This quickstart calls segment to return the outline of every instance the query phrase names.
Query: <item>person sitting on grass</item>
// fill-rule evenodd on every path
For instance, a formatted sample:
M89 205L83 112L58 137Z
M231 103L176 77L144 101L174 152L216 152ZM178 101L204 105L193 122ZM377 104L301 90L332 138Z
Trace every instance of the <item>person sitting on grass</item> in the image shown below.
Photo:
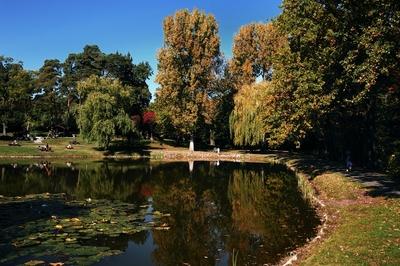
M52 151L51 148L47 142L45 146L38 146L38 149L41 151L46 151L47 152Z
M16 141L18 140L13 140L10 144L9 142L9 146L20 146L20 144Z

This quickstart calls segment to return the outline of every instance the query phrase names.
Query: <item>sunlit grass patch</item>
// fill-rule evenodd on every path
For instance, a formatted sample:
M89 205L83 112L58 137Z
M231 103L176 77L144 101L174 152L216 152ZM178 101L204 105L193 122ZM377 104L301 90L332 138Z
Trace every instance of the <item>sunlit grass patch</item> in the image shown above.
M361 185L355 182L349 180L344 176L338 173L329 173L327 174L323 174L315 177L313 181L316 186L321 193L325 196L330 199L342 200L347 199L357 199L360 194L361 190Z

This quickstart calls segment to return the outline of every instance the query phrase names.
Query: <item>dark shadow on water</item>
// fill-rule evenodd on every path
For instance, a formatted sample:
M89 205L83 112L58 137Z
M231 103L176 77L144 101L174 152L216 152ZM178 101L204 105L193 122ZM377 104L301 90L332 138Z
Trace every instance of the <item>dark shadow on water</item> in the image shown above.
M63 200L51 199L47 200L39 199L37 200L26 200L28 201L1 203L0 207L0 228L5 228L11 226L16 226L26 224L26 223L46 218L51 218L51 216L56 216L62 218L68 218L80 216L88 213L90 208L73 206L66 205Z

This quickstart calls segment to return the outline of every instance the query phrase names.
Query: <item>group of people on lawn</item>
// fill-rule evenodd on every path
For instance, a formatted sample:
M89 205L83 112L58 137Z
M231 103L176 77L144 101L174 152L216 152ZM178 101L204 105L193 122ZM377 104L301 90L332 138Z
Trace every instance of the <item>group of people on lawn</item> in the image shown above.
M52 149L47 142L45 145L39 145L38 148L41 151L48 152L52 151ZM71 144L76 144L78 143L74 137L74 140L69 143L66 147L66 149L71 150L69 149L74 149L73 145ZM11 146L21 146L21 144L16 140L14 140L7 145Z

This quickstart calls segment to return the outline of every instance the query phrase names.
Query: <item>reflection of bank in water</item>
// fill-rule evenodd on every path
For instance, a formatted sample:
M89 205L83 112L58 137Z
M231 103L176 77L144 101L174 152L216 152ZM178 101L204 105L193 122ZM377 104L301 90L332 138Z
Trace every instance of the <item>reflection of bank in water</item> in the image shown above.
M233 245L241 254L246 253L252 253L251 250L244 251L242 246L249 247L251 243L255 244L259 250L260 254L270 251L277 253L284 254L288 251L306 243L308 238L311 238L315 233L316 227L319 223L317 216L313 209L300 193L295 174L288 171L270 173L264 176L264 170L260 171L251 171L235 170L229 181L228 194L229 199L232 205L232 222L237 231L232 235ZM273 263L280 261L270 257L269 260ZM249 245L239 245L244 242L249 242Z

